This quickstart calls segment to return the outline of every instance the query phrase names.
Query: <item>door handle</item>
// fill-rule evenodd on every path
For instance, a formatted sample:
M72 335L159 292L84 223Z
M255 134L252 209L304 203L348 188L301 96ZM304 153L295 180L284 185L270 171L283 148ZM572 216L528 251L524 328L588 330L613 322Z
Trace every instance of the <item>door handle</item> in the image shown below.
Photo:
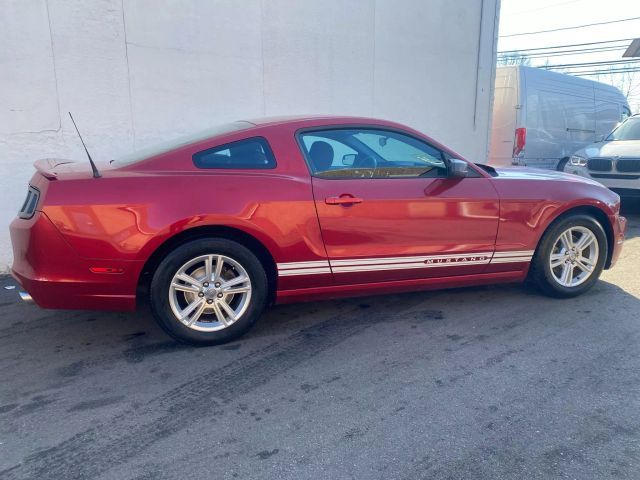
M329 205L347 205L358 204L363 202L362 198L355 197L349 194L344 194L338 197L327 197L324 202Z
M595 130L586 129L570 128L567 127L566 130L568 132L576 132L591 133L595 133Z

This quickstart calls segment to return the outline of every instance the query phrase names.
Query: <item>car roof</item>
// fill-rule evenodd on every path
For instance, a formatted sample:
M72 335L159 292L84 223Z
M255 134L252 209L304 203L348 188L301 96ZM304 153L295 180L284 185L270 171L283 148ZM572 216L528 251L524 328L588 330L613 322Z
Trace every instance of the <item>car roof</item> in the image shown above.
M366 117L326 115L294 115L290 116L277 116L235 121L230 123L218 125L214 127L175 138L128 154L112 161L114 167L122 167L150 159L169 152L218 137L222 138L237 133L246 133L256 130L284 125L298 129L309 127L323 127L335 125L371 125L388 127L411 131L410 127L390 121ZM432 142L442 148L447 148L434 141Z
M308 124L312 125L316 124L320 125L335 124L368 124L391 125L402 126L393 122L369 117L351 116L326 115L318 114L309 114L307 115L297 115L279 116L263 117L252 119L246 119L242 120L257 126L271 126L287 124Z

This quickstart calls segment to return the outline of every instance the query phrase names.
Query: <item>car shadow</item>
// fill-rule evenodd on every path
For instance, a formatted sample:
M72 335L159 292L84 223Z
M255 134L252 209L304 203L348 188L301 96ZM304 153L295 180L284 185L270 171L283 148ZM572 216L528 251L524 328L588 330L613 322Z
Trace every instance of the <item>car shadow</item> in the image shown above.
M179 352L207 351L207 356L213 352L258 349L307 329L314 329L318 335L323 335L322 327L338 318L341 323L352 321L364 328L386 321L391 316L398 316L395 321L423 316L425 320L444 320L452 304L460 304L475 310L499 311L519 302L542 302L546 309L564 305L563 300L549 299L533 289L517 284L504 284L441 290L404 293L386 296L373 296L273 306L269 308L246 335L229 344L211 347L193 347L175 342L158 327L147 307L142 306L135 312L55 311L42 309L15 299L15 290L2 290L0 305L4 310L0 325L0 350L7 352L14 348L22 351L14 360L24 359L26 347L51 354L63 353L64 361L74 358L94 357L91 363L98 364L100 355L120 359L128 363L139 363L154 356ZM580 298L588 302L595 293L599 297L629 295L620 287L602 280L591 291ZM5 279L1 285L12 285L11 279ZM419 313L417 317L411 311L416 308ZM335 338L336 344L342 338Z

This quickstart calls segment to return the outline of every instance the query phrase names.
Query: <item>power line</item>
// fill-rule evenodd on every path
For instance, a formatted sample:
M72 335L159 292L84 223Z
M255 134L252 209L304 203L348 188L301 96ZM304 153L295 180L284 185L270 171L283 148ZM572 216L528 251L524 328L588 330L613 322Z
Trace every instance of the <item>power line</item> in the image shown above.
M621 72L633 70L639 70L640 66L636 65L633 65L628 67L622 66L609 69L600 69L596 67L592 68L586 68L580 71L576 71L566 72L567 74L574 75L578 75L584 72L594 73L597 72L607 73L605 74L612 73Z
M540 50L547 50L564 48L577 47L583 46L604 44L609 43L613 43L626 42L634 40L634 38L625 38L627 39L609 40L596 42L592 42L576 44L572 44L552 46L532 48L527 49L511 50L499 51L498 54L511 53L519 53Z
M640 72L640 68L635 69L629 69L607 70L586 71L584 72L572 72L569 74L576 76L582 76L603 75L623 73L629 73Z
M505 35L501 35L500 38L513 37L518 36L531 35L545 33L560 31L577 29L601 25L616 23L631 21L640 19L640 17L632 17L630 18L622 19L596 23L567 27L531 32L518 33L514 34Z
M562 73L570 75L599 74L622 73L629 71L640 71L640 65L631 65L629 66L620 66L608 69L604 69L597 67L590 68L586 67L584 69L577 71L555 72L558 73ZM539 68L544 69L544 67L534 67Z
M523 53L519 51L512 54L504 54L498 53L498 58L509 58L517 56L522 56L530 58L540 58L573 55L582 55L606 52L623 50L627 48L627 46L611 46L607 47L595 48L587 49L561 50L549 52Z
M640 59L631 59L629 60L616 60L604 61L590 62L586 62L567 64L548 65L544 67L548 69L559 68L572 68L592 66L597 66L623 64L627 64L640 62Z
M561 53L573 53L599 51L603 50L624 49L629 47L626 43L621 45L608 45L596 47L577 48L567 49L558 49L551 51L534 51L520 50L510 51L506 53L500 52L496 52L501 55L524 54L528 56L552 56Z

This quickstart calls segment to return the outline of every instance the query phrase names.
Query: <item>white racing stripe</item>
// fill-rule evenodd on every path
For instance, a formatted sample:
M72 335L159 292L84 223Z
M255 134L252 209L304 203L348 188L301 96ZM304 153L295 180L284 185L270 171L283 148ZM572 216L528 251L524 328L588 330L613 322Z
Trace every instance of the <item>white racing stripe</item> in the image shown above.
M492 259L490 263L493 264L504 263L525 262L529 262L531 261L531 257L508 257L504 258L496 258Z
M492 254L490 252L484 252L484 253L462 254L437 255L414 257L393 257L375 258L361 259L339 260L331 261L331 267L344 266L369 265L386 264L395 264L414 263L418 262L424 265L427 262L433 263L438 262L446 262L453 263L467 261L481 261L486 260L487 264Z
M493 256L494 258L505 257L521 257L526 256L530 257L534 255L534 251L530 250L532 251L509 251L495 252Z
M426 256L398 257L384 257L336 260L332 261L310 261L281 263L277 264L279 276L310 275L321 274L342 273L388 270L395 270L425 268L436 268L441 267L530 262L534 253L533 249L525 251L514 251L486 252L463 254L446 254Z
M329 263L326 259L322 261L306 261L300 262L278 263L277 266L278 270L284 270L306 268L325 267L329 267Z
M491 261L491 264L511 263L526 262L530 262L535 251L531 250L529 251L509 251L495 252Z
M370 265L339 267L332 267L334 273L356 272L365 271L392 270L423 268L431 268L453 266L462 266L484 264L490 263L488 259L480 261L454 262L433 263L429 264L424 262L418 263L391 264L375 265Z
M310 261L296 262L278 263L277 266L279 276L310 275L321 274L330 274L331 272L330 266L328 261L325 260L321 261Z
M328 267L323 268L303 269L292 269L280 271L278 273L279 276L308 275L321 274L330 274L332 270Z

